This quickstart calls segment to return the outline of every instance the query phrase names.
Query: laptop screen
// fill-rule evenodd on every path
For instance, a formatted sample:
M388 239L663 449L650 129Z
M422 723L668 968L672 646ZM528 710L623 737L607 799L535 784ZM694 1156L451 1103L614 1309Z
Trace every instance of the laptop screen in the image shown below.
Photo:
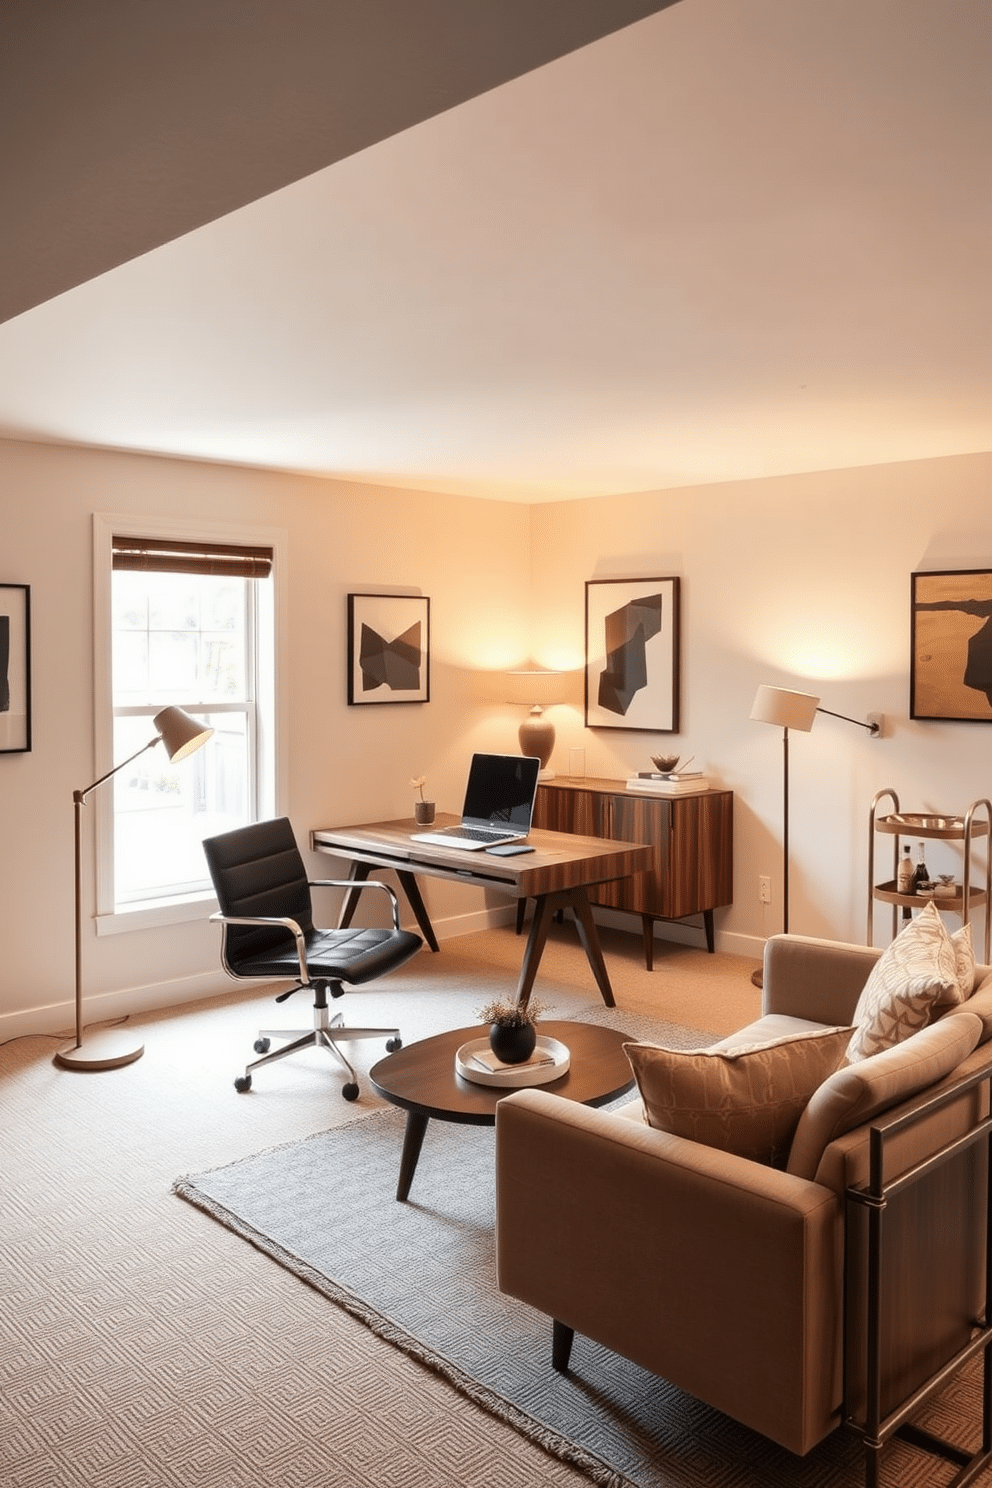
M508 826L526 833L530 826L540 767L540 759L518 755L497 755L476 753L472 757L464 802L463 822Z

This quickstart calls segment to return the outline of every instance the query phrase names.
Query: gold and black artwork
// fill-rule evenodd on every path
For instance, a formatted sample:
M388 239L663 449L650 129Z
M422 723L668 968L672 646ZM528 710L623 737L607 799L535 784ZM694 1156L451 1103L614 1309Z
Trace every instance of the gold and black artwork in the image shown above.
M992 722L992 569L914 573L912 577L912 642L910 716L915 719Z

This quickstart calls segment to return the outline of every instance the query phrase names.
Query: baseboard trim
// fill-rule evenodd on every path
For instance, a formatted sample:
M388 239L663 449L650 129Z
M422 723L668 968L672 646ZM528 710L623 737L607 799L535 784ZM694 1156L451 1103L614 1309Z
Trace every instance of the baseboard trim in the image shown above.
M246 986L229 977L219 968L190 976L85 996L84 1015L87 1027L233 992ZM0 1042L33 1035L57 1035L68 1039L74 1033L74 1006L72 998L45 1006L0 1013ZM513 903L450 916L433 922L437 939L443 941L515 923L517 906ZM715 940L716 950L762 961L765 940L759 937L717 932ZM658 921L654 926L655 938L706 949L702 929L690 923ZM640 917L595 906L596 924L641 937Z

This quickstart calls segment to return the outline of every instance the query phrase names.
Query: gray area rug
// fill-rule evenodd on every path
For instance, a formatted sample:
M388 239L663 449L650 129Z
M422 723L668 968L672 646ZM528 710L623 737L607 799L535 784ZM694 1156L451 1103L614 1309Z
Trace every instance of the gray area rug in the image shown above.
M551 1325L546 1317L498 1292L494 1281L494 1130L430 1122L408 1203L394 1200L405 1114L390 1108L213 1171L176 1180L174 1191L259 1248L394 1345L443 1376L470 1399L608 1488L855 1488L864 1480L860 1443L840 1432L804 1459L798 1459L619 1356L577 1336L569 1376L558 1375L550 1367ZM896 1445L891 1482L907 1488L945 1482L941 1467ZM637 1035L689 1048L709 1041L698 1034L637 1019Z

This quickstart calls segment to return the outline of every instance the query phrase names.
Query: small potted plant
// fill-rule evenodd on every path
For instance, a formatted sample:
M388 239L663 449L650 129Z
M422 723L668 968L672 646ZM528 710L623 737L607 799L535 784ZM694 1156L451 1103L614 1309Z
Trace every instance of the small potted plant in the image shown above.
M525 1006L496 999L479 1008L477 1015L482 1022L490 1025L489 1040L491 1049L498 1059L507 1064L521 1063L528 1059L535 1049L537 1036L536 1020L547 1009L534 998Z
M411 779L411 785L420 791L420 798L415 801L415 820L418 825L429 825L433 823L435 815L435 802L426 800L424 793L424 788L426 784L426 776L419 776Z

